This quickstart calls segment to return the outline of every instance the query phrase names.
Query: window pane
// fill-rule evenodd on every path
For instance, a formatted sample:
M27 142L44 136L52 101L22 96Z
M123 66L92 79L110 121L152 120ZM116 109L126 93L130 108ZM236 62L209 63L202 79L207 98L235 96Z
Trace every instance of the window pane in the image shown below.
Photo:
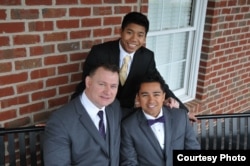
M189 27L190 25L192 6L192 0L149 0L149 12L148 16L150 21L150 30L152 31L161 30L176 29L184 27Z
M156 64L159 71L162 75L166 82L168 83L172 90L175 90L180 89L184 87L185 71L187 60L187 54L188 36L189 32L185 32L183 33L179 33L166 35L156 36L152 36L147 38L147 44L146 44L148 48L154 51L155 55Z

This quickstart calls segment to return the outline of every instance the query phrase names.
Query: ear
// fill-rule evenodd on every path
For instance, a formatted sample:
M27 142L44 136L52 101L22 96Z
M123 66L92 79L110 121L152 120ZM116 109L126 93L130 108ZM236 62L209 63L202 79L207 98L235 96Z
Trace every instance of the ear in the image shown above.
M85 79L85 86L88 87L89 87L91 83L91 79L88 75Z

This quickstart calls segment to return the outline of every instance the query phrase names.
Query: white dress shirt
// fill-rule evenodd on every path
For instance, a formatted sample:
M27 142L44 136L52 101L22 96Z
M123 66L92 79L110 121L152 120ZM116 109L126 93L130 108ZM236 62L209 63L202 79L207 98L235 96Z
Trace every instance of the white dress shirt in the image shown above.
M127 53L122 47L119 41L120 56L119 68L123 67L122 66L124 57L128 55L132 58L131 59L128 65L127 76L130 70L133 59L134 53L136 52L131 53Z
M101 110L103 111L103 117L105 129L106 132L107 124L106 115L105 111L105 107L101 108L101 109L99 108L94 105L88 98L85 93L85 91L84 91L81 97L81 102L83 106L86 110L91 119L98 130L99 130L99 125L100 117L98 116L98 112Z
M162 149L164 149L165 142L165 138L164 125L166 124L159 122L157 122L150 126L156 137ZM154 117L148 114L143 111L144 115L145 115L146 119L156 119L162 116L163 116L163 114L162 109L157 117Z

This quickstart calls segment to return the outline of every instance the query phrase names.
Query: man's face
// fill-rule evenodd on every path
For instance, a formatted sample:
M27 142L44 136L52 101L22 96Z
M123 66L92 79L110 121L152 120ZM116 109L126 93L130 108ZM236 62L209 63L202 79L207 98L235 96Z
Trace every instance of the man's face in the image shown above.
M86 87L85 91L88 98L99 108L101 108L108 105L113 102L116 96L118 88L119 82L119 78L118 73L109 71L101 67L97 69L95 73L92 77L88 76L86 78Z
M138 101L139 101L142 108L146 113L152 116L157 117L163 105L163 103L165 99L165 94L161 88L160 89L160 84L157 82L151 82L149 83L142 83L138 94Z
M121 30L121 44L124 50L129 53L132 53L139 49L142 45L143 46L146 40L146 31L144 27L140 25L132 23L130 24L128 24L122 32Z

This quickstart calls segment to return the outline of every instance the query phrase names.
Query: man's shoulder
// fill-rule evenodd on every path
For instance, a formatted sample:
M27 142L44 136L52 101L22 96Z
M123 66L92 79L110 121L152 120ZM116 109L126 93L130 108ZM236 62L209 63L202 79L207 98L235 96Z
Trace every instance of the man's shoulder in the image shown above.
M122 120L122 124L125 125L130 125L135 123L139 123L139 120L142 113L142 110L139 108L134 108L133 113L129 115L129 116Z

